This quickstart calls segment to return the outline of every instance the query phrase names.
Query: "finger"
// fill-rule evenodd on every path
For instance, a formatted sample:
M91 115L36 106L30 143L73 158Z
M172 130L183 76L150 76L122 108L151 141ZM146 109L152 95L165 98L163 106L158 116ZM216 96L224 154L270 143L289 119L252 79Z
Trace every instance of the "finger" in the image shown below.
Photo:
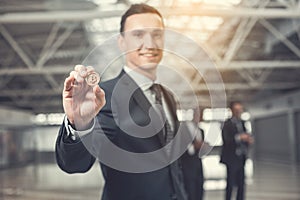
M98 100L102 101L105 96L105 94L104 90L99 87L99 85L97 85L93 87L93 91L95 95Z
M86 68L87 74L89 74L95 71L94 67L90 66L87 66Z
M75 80L74 76L70 74L70 76L65 79L64 84L64 91L70 91L72 89L74 80Z
M79 72L75 71L72 71L70 74L70 76L73 76L77 83L83 83L84 82L84 78L81 76L80 76Z
M74 70L78 72L82 70L86 70L85 66L83 65L76 65L74 69Z
M98 111L99 110L104 106L106 102L105 98L105 94L104 90L99 87L99 85L97 85L93 87L93 91L96 97L95 102L97 106Z
M75 71L77 71L80 76L84 78L87 76L87 71L85 66L83 65L76 65L75 67Z

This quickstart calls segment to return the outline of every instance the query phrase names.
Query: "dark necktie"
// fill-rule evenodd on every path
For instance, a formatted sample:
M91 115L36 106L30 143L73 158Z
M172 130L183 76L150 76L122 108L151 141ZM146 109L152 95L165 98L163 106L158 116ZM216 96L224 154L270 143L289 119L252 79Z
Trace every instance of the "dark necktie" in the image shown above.
M162 86L158 84L153 84L150 88L150 89L155 95L155 104L157 104L160 106L156 106L158 109L160 113L162 120L164 120L165 124L163 130L164 137L165 139L165 143L167 144L172 140L174 136L174 132L172 130L169 122L166 117L166 114L163 108L162 103ZM187 198L182 180L182 173L180 165L179 167L179 162L175 161L175 162L169 164L170 170L170 172L174 186L174 189L176 194L173 199L177 199L186 200ZM168 156L172 155L171 154L171 146L165 146L165 149Z
M162 103L162 92L161 85L157 84L153 84L150 88L150 89L155 95L155 103L158 104L157 108L158 108L161 116L165 123L163 131L165 139L166 144L172 140L174 136L174 134L171 128L169 121L167 119L166 114L163 108Z

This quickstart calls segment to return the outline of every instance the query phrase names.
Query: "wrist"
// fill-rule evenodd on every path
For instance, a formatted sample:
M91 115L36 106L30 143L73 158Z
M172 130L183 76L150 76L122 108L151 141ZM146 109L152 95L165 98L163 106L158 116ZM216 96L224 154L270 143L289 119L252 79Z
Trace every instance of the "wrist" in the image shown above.
M93 119L89 121L78 121L77 123L77 120L75 125L74 123L74 128L78 131L83 131L89 129L93 126Z
M88 122L81 120L76 120L76 124L74 121L75 120L70 120L67 116L68 125L70 125L74 130L81 131L89 129L93 126L93 119L92 119Z
M74 129L75 129L75 125L74 120L70 120L68 116L66 116L67 124L69 125Z

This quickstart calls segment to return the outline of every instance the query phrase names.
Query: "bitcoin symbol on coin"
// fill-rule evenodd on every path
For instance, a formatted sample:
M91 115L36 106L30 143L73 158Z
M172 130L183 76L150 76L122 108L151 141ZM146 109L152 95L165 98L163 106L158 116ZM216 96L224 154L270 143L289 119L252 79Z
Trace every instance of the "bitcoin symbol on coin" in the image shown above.
M85 79L88 85L93 86L97 85L100 81L100 75L96 72L91 72L93 73L89 73Z

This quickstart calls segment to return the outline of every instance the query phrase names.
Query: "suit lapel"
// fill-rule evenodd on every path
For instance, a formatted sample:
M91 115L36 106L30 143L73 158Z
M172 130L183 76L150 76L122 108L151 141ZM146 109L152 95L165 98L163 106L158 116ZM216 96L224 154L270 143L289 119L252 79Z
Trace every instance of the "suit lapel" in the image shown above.
M132 92L132 97L140 107L145 113L146 114L148 114L149 109L151 106L151 104L145 96L142 91L132 78L126 73L123 71L122 70L121 76L121 80L123 84L123 87L125 87L121 89L125 92L129 91L130 95Z
M147 98L146 98L144 94L140 88L138 88L133 95L133 98L135 101L141 108L145 113L146 114L149 116L149 110L152 105L151 104ZM156 128L153 123L151 123L154 131L158 132L157 135L158 138L161 145L165 145L165 140L163 135L163 131Z
M145 115L149 116L149 109L150 109L152 105L151 104L144 94L143 92L135 82L123 69L120 75L120 82L121 80L123 84L119 84L123 86L122 90L123 92L126 91L134 91L132 94L132 98L138 106L142 109L145 114ZM165 144L165 140L163 134L163 132L155 127L153 123L151 123L152 128L153 126L153 131L155 131L159 133L157 134L159 142L163 145Z

